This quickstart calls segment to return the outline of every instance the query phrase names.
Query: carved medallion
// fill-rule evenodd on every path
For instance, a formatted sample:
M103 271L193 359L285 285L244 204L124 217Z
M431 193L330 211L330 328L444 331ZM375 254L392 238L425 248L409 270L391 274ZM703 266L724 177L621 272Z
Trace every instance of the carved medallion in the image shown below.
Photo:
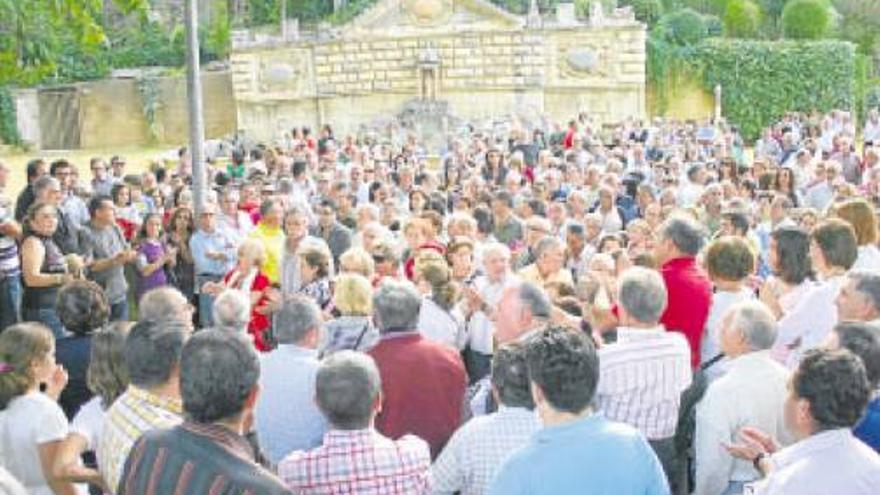
M403 5L415 24L425 26L434 25L439 23L446 19L452 12L452 0L404 0Z

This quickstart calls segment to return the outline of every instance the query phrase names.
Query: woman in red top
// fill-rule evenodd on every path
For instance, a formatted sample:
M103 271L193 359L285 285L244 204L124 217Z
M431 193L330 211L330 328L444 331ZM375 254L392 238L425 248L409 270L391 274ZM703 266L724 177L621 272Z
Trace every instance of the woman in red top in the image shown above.
M254 340L255 346L259 351L264 352L271 350L272 344L269 334L270 326L269 316L271 312L269 301L270 281L261 269L266 257L262 243L253 239L246 239L238 249L238 258L235 267L218 283L207 283L202 290L215 295L226 289L235 289L249 293L252 308L251 317L247 330Z

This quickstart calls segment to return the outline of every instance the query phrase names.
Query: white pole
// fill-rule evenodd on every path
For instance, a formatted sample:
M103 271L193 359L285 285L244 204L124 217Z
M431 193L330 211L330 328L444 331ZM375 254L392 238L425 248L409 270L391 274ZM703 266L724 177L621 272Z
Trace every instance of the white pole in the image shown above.
M205 202L205 191L206 183L205 165L203 157L204 147L204 128L202 108L202 97L200 73L197 0L187 0L185 13L187 46L187 89L189 112L190 136L190 153L192 165L192 182L194 205L198 216Z

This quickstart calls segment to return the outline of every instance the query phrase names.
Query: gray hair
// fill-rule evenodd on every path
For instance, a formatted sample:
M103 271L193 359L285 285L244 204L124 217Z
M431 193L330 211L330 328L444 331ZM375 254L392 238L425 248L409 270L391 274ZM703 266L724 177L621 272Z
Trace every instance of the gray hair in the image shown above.
M517 287L517 295L518 299L523 306L531 312L533 318L540 318L549 319L552 314L552 305L546 292L537 285L530 282L522 282Z
M378 368L370 356L359 352L344 350L333 354L323 360L317 372L315 387L316 401L319 408L333 427L345 430L363 429L369 426L373 411L373 404L381 390L381 380Z
M511 252L508 246L496 241L491 241L483 245L482 254L482 259L485 260L492 256L500 256L509 261L511 257Z
M251 316L251 302L247 293L240 290L230 289L226 289L215 298L212 310L214 324L219 329L237 332L244 332L249 324Z
M876 311L880 312L880 272L872 270L857 270L849 273L849 277L855 282L855 289L866 296L870 301Z
M539 240L536 245L534 249L534 258L537 260L541 258L544 254L550 250L555 248L559 248L563 247L563 243L558 237L554 236L546 236Z
M148 389L166 383L171 378L173 369L179 364L182 349L190 333L190 327L178 321L159 321L147 319L142 319L134 325L127 336L124 348L124 354L129 373L131 384Z
M410 283L391 280L386 280L375 292L373 296L373 304L377 325L382 334L388 331L407 330L414 328L418 322L422 299L415 286Z
M319 329L321 325L321 315L319 307L313 300L302 296L295 296L284 301L281 307L275 312L273 322L273 329L278 342L282 344L292 344L302 341L311 330Z
M754 351L769 349L775 343L777 331L777 322L770 310L762 302L751 300L753 301L744 301L736 304L727 311L730 316L730 326L740 332L746 340L750 348Z
M693 256L697 254L702 248L705 241L705 234L703 228L693 219L683 215L675 215L667 220L663 225L661 229L662 237L671 240L678 250L687 255Z
M242 413L248 397L256 385L260 375L260 366L258 357L252 343L242 335L225 332L200 332L191 338L183 348L180 363L180 388L184 411L190 420L200 423L211 423L222 420L234 418Z
M61 184L58 179L49 175L45 175L40 177L34 182L32 186L33 192L35 197L39 197L42 193L45 190L53 187L59 189L61 188Z
M147 320L158 322L183 321L183 311L189 303L185 296L178 290L170 286L166 286L150 290L143 295L140 300L138 306L138 317L140 321Z
M654 324L658 322L667 306L667 290L661 275L656 271L641 267L631 267L623 273L619 282L618 292L620 304L631 317L640 322L648 324Z

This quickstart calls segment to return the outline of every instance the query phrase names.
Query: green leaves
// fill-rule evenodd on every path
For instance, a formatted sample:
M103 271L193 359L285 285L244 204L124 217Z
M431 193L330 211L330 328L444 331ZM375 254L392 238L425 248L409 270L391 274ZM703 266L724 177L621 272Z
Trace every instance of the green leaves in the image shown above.
M782 25L785 38L790 39L801 39L806 40L823 38L828 32L831 25L831 10L826 0L790 0L782 11Z
M818 42L772 42L710 39L697 48L696 56L701 62L704 86L709 90L719 83L722 87L722 102L724 115L741 129L744 137L749 140L756 139L764 127L776 121L787 111L828 111L835 108L854 108L855 53L854 46L847 42L832 41Z

